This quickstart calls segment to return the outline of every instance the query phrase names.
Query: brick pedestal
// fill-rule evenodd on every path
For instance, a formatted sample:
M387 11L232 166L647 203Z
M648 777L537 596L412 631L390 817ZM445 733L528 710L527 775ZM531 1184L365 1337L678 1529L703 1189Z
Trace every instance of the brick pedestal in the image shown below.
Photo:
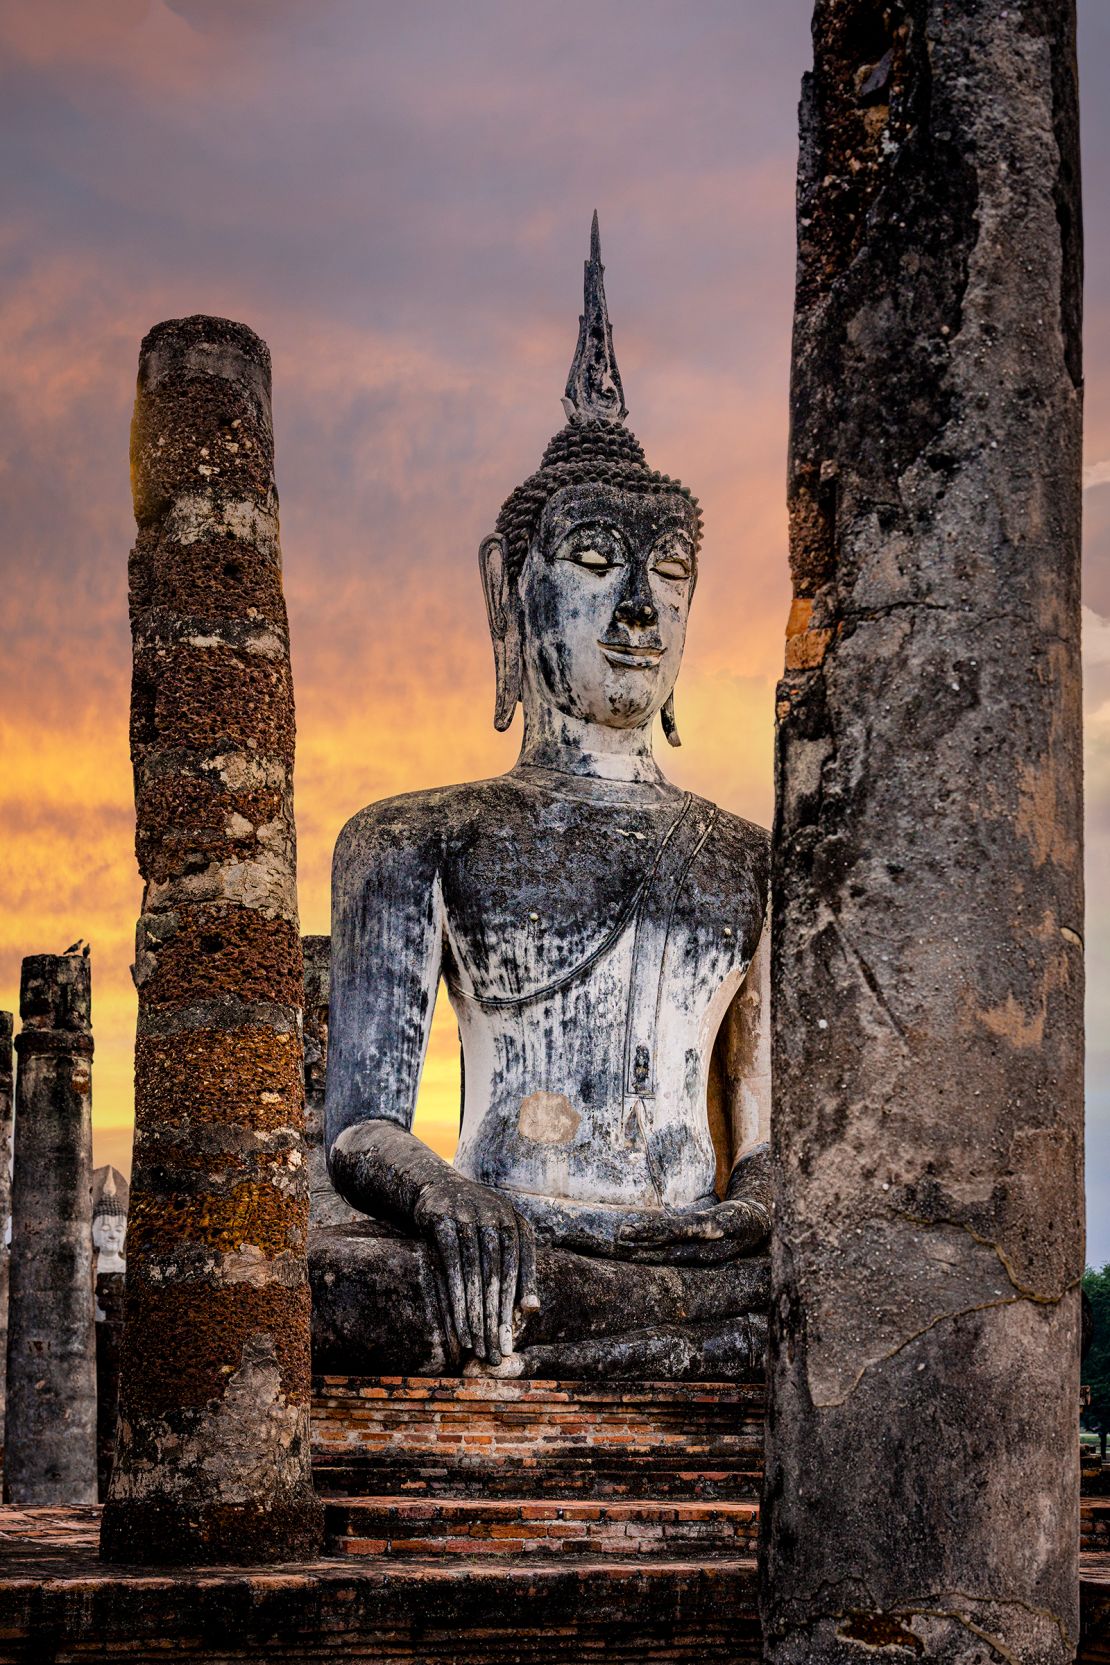
M168 1657L203 1665L323 1665L323 1661L409 1662L413 1665L571 1665L603 1657L608 1665L731 1665L760 1659L753 1538L757 1523L763 1396L762 1385L656 1384L599 1389L566 1382L510 1383L336 1378L317 1380L313 1414L315 1473L325 1492L327 1558L275 1567L183 1569L169 1572L105 1565L96 1559L98 1508L0 1510L0 1665L49 1659L103 1665L125 1656L132 1665L161 1665ZM1110 1567L1097 1499L1086 1509L1081 1665L1110 1659Z

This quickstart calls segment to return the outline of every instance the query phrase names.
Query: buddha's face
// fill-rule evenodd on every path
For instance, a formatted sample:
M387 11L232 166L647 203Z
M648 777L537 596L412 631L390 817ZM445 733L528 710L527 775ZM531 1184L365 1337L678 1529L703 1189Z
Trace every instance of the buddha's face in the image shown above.
M696 515L682 495L640 494L605 484L565 487L548 501L519 580L524 676L536 694L570 716L617 728L637 728L651 721L671 693L681 664L689 606L695 583Z
M126 1218L117 1214L97 1215L92 1222L92 1239L94 1247L99 1253L107 1257L122 1257L126 1234Z

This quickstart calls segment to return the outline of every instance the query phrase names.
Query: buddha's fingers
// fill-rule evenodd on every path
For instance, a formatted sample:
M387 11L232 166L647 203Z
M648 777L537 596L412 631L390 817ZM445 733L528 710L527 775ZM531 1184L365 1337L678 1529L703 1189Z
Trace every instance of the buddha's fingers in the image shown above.
M537 1285L535 1232L531 1222L518 1215L520 1254L520 1263L518 1280L519 1294L519 1306L525 1315L539 1310L540 1304Z
M486 1357L486 1344L482 1296L482 1280L477 1227L472 1219L464 1218L456 1222L461 1260L466 1303L466 1311L473 1351L481 1358Z
M460 1346L469 1350L473 1345L467 1314L467 1304L458 1231L453 1220L441 1218L434 1222L433 1230L436 1246L449 1297L451 1317Z
M485 1344L487 1360L492 1364L500 1364L499 1326L501 1302L501 1238L498 1223L483 1222L479 1231L479 1239Z
M516 1301L520 1260L517 1222L500 1226L501 1264L500 1307L498 1316L499 1332L498 1339L499 1349L502 1354L510 1354L514 1351L513 1312Z
M696 1215L665 1214L653 1219L645 1216L628 1221L618 1232L618 1242L631 1246L654 1246L715 1241L725 1236L721 1222L714 1218L714 1210Z
M444 1271L438 1260L432 1259L432 1279L440 1320L447 1362L454 1368L458 1365L462 1350L453 1316L451 1299Z
M771 1229L771 1219L769 1206L759 1199L745 1199L727 1199L716 1211L726 1229L726 1234L737 1239L742 1239L747 1248L759 1247L769 1237Z

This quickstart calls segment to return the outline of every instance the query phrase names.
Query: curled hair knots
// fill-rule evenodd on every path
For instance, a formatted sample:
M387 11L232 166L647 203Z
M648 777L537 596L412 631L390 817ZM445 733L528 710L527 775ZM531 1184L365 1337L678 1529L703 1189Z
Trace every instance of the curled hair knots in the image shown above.
M698 502L688 488L667 476L648 468L643 448L633 435L617 423L597 419L569 423L548 443L540 469L515 489L502 506L495 528L505 541L508 569L514 580L520 573L545 506L558 490L571 485L604 484L645 494L678 494L688 501L696 513L696 544L701 545L702 522Z

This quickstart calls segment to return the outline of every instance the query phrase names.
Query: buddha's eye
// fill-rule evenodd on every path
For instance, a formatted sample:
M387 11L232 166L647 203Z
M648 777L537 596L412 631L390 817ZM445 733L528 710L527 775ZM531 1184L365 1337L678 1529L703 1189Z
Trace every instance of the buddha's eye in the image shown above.
M692 549L684 535L676 532L667 532L659 539L652 553L652 570L662 577L674 580L683 580L689 578L693 569Z
M556 550L556 559L566 560L599 575L606 573L614 566L622 564L625 558L618 534L613 530L603 527L578 527L563 539Z

